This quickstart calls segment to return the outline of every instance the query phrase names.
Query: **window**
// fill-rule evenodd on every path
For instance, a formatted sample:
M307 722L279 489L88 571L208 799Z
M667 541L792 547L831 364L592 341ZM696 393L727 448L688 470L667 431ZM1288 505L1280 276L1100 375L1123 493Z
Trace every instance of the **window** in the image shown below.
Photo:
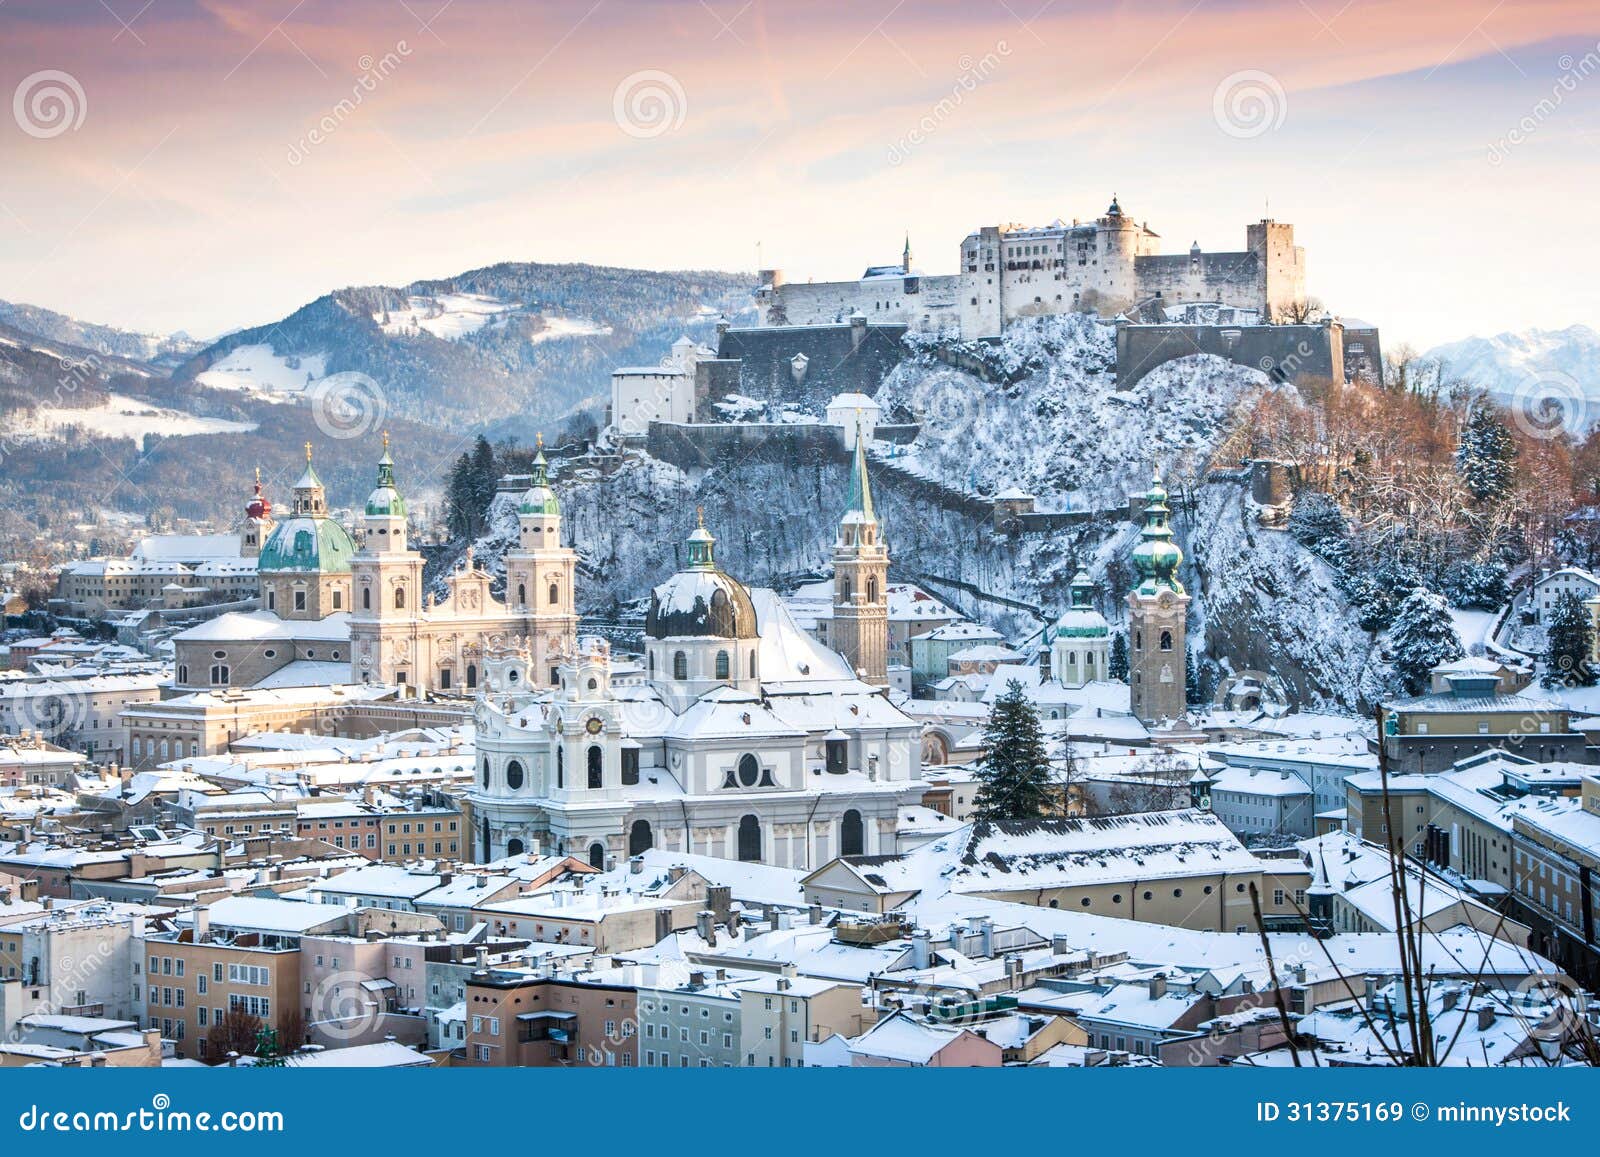
M715 677L719 680L726 680L730 678L730 660L729 653L725 650L719 650L716 656L715 663Z
M590 789L600 789L603 785L603 749L597 744L593 744L588 747L586 756L587 768L587 784Z
M519 790L524 782L524 769L519 760L512 760L507 764L506 773L507 785L510 790Z
M682 681L688 679L687 662L686 652L679 651L674 653L673 660L673 676L674 680Z
M1160 636L1160 650L1166 652L1170 652L1173 648L1172 632L1163 630Z
M517 587L517 606L526 606L527 601L526 592L526 584L520 582Z
M756 756L748 753L740 758L737 770L737 777L739 785L748 788L754 787L760 782L760 766Z
M362 606L363 610L371 610L371 593L370 588L364 586L362 590Z
M394 592L394 597L393 601L394 609L399 610L404 609L406 605L406 596L404 587L397 587Z
M551 583L548 588L547 597L547 602L551 605L557 605L560 601L560 596L559 585L556 583Z
M307 607L307 592L304 590L295 590L293 602L295 611L305 611Z

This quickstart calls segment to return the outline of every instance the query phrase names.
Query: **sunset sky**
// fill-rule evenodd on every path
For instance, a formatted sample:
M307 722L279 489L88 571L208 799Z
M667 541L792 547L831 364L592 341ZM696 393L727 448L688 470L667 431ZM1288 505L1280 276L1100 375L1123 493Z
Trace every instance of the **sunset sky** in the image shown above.
M2 0L0 13L0 93L12 99L0 126L0 296L119 326L205 335L274 319L334 287L442 276L501 260L578 261L657 268L784 269L792 279L842 277L897 258L906 231L926 272L953 272L960 239L977 224L1097 216L1114 192L1174 250L1242 248L1245 224L1265 214L1294 223L1308 256L1310 290L1336 311L1382 324L1388 340L1427 345L1472 334L1596 320L1596 200L1600 171L1600 6L1572 1L1156 0L1134 4L1028 0L659 0L300 0Z

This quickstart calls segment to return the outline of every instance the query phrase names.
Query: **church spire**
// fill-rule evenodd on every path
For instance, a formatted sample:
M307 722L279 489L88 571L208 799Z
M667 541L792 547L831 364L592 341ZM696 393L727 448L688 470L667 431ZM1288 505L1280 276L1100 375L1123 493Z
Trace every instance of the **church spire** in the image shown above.
M912 272L912 251L909 239L909 231L905 236L905 240L902 258L903 267L903 271L908 274Z
M688 570L715 570L714 549L714 538L704 525L703 507L697 507L697 528L687 538Z
M855 448L845 520L877 522L872 496L866 456L866 439L860 414L857 410Z

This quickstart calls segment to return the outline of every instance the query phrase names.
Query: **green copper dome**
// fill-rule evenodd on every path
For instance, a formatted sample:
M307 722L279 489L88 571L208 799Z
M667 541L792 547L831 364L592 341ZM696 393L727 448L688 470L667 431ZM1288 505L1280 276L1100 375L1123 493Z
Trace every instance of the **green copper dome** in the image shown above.
M1173 540L1173 532L1170 525L1170 509L1167 504L1168 495L1157 474L1146 497L1145 525L1141 532L1141 541L1131 554L1142 580L1138 588L1140 594L1153 594L1163 588L1182 594L1183 588L1176 576L1183 559L1182 551Z
M536 456L534 464L535 468L533 483L523 495L518 509L521 514L560 515L559 501L549 481L546 459L541 449Z
M368 496L365 506L365 514L373 516L406 517L407 511L406 505L395 484L392 459L386 447L379 464L377 486Z
M262 547L258 562L259 572L293 571L315 573L350 573L355 546L348 532L335 520L324 517L295 516L277 525Z
M1109 635L1109 626L1106 620L1094 607L1092 602L1093 584L1085 570L1080 569L1074 577L1070 585L1070 606L1057 620L1054 630L1054 637L1089 638L1102 638Z

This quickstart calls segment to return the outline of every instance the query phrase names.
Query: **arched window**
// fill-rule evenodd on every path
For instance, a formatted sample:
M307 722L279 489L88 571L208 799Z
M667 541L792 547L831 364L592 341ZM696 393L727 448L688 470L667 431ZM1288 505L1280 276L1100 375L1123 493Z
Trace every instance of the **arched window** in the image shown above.
M1171 631L1162 631L1160 637L1160 650L1164 652L1170 652L1173 648L1173 641Z
M523 854L525 849L524 842L519 838L512 838L507 841L506 852L508 856L518 856Z
M210 681L212 685L227 685L230 680L230 667L225 664L212 664L210 671Z
M185 685L188 681L188 668L186 664L180 664L178 668L178 682Z
M482 785L487 788L490 784L491 768L490 761L486 757L482 762Z
M737 776L739 784L744 787L753 787L757 785L760 779L760 768L758 758L753 754L747 753L740 758L737 770Z
M524 779L524 769L519 760L512 760L507 764L506 775L507 785L510 790L517 790L522 786Z
M465 671L466 685L470 690L477 687L477 669L475 664L468 664Z
M868 584L868 593L867 598L869 603L876 603L878 600L878 585L875 577L869 577Z
M519 583L517 589L517 602L518 606L526 606L527 601L526 594L526 584Z
M405 608L406 602L405 587L396 587L394 593L393 607L398 610Z
M757 656L756 651L753 647L749 653L748 659L749 677L753 679L757 676Z
M548 595L547 600L550 605L554 605L558 604L560 600L559 585L556 583L551 583L548 588Z
M369 587L363 587L362 592L362 602L363 610L371 610L371 591Z
M840 588L841 602L847 604L852 601L853 588L851 579L846 577L841 580Z
M673 655L673 678L680 681L688 679L688 671L687 656L685 652L679 651Z
M653 833L649 823L644 820L638 820L631 824L628 849L630 857L641 854L653 848Z
M587 784L590 789L598 789L602 787L603 777L603 749L598 745L590 745L587 751Z
M761 862L762 854L762 836L759 818L752 814L745 814L739 822L737 840L737 860L744 862Z
M850 809L844 813L841 823L840 842L840 855L864 855L864 826L861 814L858 810Z
M1137 631L1134 636L1134 649L1137 651L1142 651L1142 631Z
M556 787L564 787L564 747L558 746L556 750Z
M725 650L721 650L716 654L715 665L715 677L720 680L726 680L730 678L730 662L729 653Z
M603 869L605 865L605 849L603 844L599 842L590 844L588 859L591 866L597 869Z

